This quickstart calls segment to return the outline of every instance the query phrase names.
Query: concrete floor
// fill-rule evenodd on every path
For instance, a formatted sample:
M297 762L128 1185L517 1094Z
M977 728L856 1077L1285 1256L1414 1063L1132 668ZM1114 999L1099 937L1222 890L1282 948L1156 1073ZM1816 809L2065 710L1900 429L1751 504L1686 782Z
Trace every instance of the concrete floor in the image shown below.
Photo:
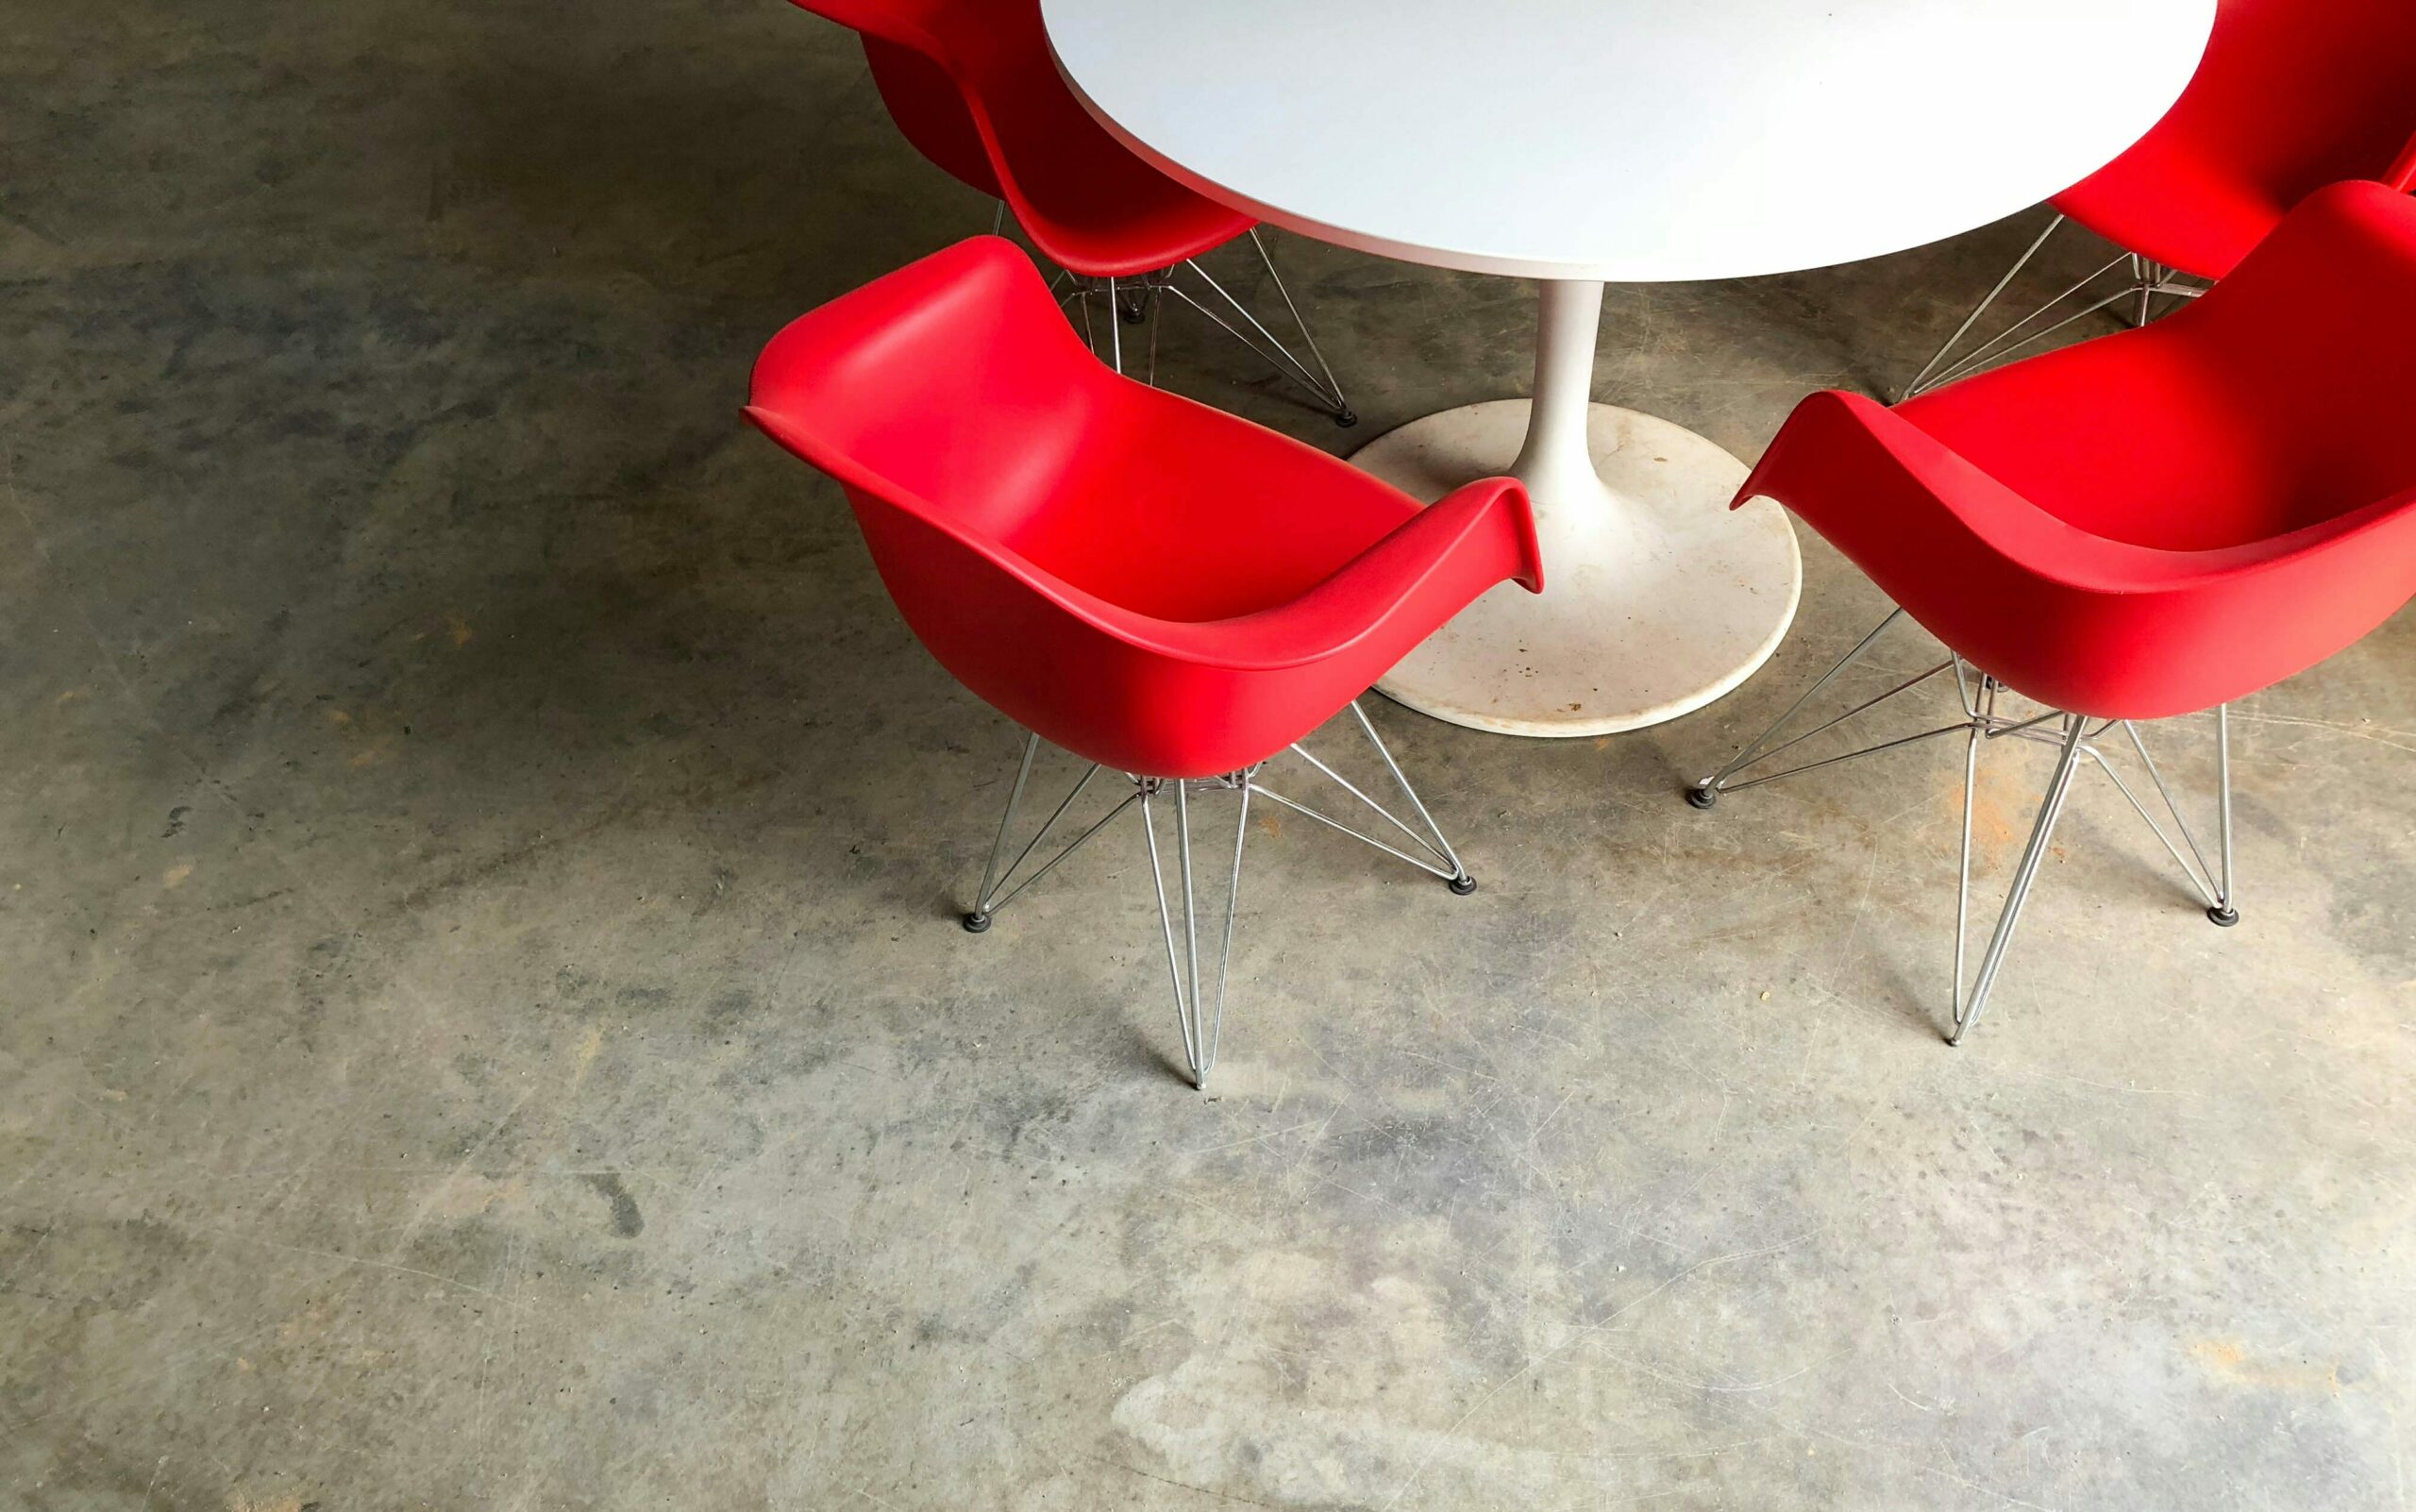
M1957 761L1936 748L1689 810L1675 796L1883 610L1872 588L1808 537L1804 612L1773 666L1713 710L1643 734L1554 746L1475 735L1384 705L1376 714L1487 885L1468 900L1298 824L1261 826L1215 1095L1184 1089L1134 833L1081 859L977 940L951 921L978 870L1016 738L920 654L888 608L837 494L737 422L749 359L786 317L988 221L887 126L848 39L776 0L556 8L138 1L15 9L0 25L0 1504L11 1507L1765 1508L2406 1507L2416 1477L2416 614L2243 707L2237 743L2244 926L2215 931L2102 781L2077 799L1990 1018L1961 1051L1941 1045ZM1750 459L1803 390L1900 380L2022 242L2028 217L1888 261L1758 282L1612 291L1598 394L1686 422ZM1525 383L1529 293L1281 239L1367 426L1347 437L1260 383L1238 353L1171 329L1169 383L1329 446ZM1988 768L1980 839L2002 877L2047 755L2024 750ZM2206 794L2207 724L2164 732L2176 775Z

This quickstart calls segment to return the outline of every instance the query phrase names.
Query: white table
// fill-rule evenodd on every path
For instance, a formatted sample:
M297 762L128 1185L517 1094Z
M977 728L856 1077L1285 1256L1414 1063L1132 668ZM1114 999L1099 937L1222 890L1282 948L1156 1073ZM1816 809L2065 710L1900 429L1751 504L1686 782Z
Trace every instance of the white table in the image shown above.
M1142 156L1201 193L1301 234L1423 264L1538 279L1541 296L1533 400L1483 403L1423 418L1370 442L1354 461L1428 499L1475 476L1514 472L1535 496L1544 551L1546 593L1497 587L1409 657L1380 687L1409 706L1474 728L1531 735L1591 735L1657 723L1703 705L1741 683L1775 648L1796 610L1802 568L1789 522L1770 500L1726 511L1746 469L1715 445L1668 421L1589 401L1602 283L1724 278L1816 267L1900 250L1986 224L2069 187L2137 140L2176 98L2203 52L2216 0L1042 0L1059 67L1101 124Z

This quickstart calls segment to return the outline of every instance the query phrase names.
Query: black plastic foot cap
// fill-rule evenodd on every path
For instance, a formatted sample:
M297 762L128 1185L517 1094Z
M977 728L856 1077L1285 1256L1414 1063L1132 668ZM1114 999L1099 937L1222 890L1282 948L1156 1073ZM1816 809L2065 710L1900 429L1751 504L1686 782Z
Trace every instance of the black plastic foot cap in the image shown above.
M2240 916L2237 910L2227 906L2222 907L2211 907L2206 910L2206 916L2216 925L2226 928L2236 926L2240 921Z
M992 927L992 916L978 911L965 913L962 918L962 926L967 932L976 933L985 932Z
M1477 883L1472 875L1463 873L1447 881L1447 885L1453 894L1460 896L1468 896L1477 890Z
M1686 792L1686 799L1692 806L1701 810L1709 810L1715 806L1719 796L1718 790L1709 786L1690 786Z
M1354 428L1360 421L1354 410L1346 406L1334 417L1334 424L1341 428Z

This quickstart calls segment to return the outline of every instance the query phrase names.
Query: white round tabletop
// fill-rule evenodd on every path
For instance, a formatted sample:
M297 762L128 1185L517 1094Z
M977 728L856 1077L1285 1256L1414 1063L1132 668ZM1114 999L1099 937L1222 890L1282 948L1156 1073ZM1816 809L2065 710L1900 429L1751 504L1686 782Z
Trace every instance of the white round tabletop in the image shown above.
M1903 250L1988 223L2068 188L2120 153L2159 119L2191 76L2211 27L2216 0L1041 0L1049 35L1067 81L1124 143L1179 180L1291 231L1406 260L1489 274L1624 282L1745 277L1821 266Z

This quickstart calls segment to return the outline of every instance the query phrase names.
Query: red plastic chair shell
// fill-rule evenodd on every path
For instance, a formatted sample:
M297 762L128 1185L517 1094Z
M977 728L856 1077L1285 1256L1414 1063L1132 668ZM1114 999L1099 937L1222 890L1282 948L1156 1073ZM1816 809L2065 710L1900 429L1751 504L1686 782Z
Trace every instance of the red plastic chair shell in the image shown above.
M976 694L1047 740L1117 770L1169 779L1220 776L1266 759L1321 725L1477 595L1508 578L1540 592L1543 574L1525 492L1506 478L1472 483L1429 508L1333 457L1253 425L1114 374L1075 337L1028 258L1009 242L982 236L920 260L796 320L768 344L756 365L747 415L777 442L843 483L880 573L909 625L943 665Z
M2125 248L2203 278L2223 277L2306 195L2337 180L2377 179L2404 191L2416 186L2416 4L2408 0L2221 0L2208 45L2192 82L2160 123L2112 163L2055 199L2056 209Z
M2061 349L1941 388L1890 410L1851 393L1819 393L1799 405L1737 496L1771 496L1798 513L1943 642L2020 693L2059 709L2105 717L2156 718L2223 704L2300 671L2357 641L2416 594L2416 202L2378 183L2345 183L2318 192L2207 295L2151 326Z
M1172 266L1247 232L1253 219L1179 185L1114 141L1074 96L1054 65L1037 0L796 0L801 8L862 33L876 86L903 135L934 163L984 194L1004 198L1037 249L1059 265L1089 277L1127 277Z

